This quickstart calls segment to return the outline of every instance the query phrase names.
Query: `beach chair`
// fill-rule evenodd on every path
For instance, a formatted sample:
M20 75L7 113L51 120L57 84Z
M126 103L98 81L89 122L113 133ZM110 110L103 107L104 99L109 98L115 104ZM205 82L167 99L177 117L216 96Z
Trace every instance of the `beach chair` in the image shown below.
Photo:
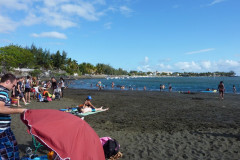
M41 144L35 137L35 136L32 135L32 142L35 149L34 153L36 153L39 148L45 146Z

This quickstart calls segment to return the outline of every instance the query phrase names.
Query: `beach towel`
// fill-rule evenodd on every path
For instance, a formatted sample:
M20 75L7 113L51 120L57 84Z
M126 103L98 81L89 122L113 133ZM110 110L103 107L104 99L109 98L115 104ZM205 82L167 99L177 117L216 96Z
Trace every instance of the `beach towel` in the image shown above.
M89 112L83 113L79 113L77 108L72 108L68 109L60 109L60 111L61 111L73 114L74 115L81 117L87 116L93 114L100 113L98 112L102 112L104 111L99 111Z
M94 114L101 112L104 112L102 111L94 111L96 112L91 112L81 113L77 113L74 115L82 117Z
M94 130L87 123L81 119L71 114L56 110L48 109L37 109L35 110L27 110L21 115L21 119L25 125L29 128L29 132L37 138L41 142L50 149L54 151L61 159L68 160L105 160L103 148L100 141L98 136Z

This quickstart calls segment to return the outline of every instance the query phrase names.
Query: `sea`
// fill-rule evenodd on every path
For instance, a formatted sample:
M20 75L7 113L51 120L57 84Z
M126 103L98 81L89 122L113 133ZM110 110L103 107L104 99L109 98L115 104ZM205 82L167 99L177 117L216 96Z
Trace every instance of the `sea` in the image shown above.
M237 92L240 93L240 76L235 76L237 77L110 77L98 79L99 78L93 79L83 79L75 80L70 82L68 87L70 88L79 89L89 89L96 90L99 88L95 85L100 81L104 88L102 89L107 90L112 90L111 84L114 83L114 90L134 90L143 91L145 86L147 91L160 91L160 85L165 85L165 87L164 91L168 91L169 86L171 86L173 92L200 92L205 91L208 89L212 90L216 90L220 81L223 81L225 88L225 92L228 93L233 93L233 85L235 85ZM124 85L124 89L119 88Z

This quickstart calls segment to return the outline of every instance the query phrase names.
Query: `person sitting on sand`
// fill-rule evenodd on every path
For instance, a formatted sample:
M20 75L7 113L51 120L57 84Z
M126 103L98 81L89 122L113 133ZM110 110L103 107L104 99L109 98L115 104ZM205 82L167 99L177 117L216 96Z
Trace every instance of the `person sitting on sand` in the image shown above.
M101 111L105 111L109 109L110 108L103 109L103 106L102 106L99 108L94 107L92 103L90 102L92 98L93 97L89 96L86 98L86 100L83 104L79 105L79 109L78 110L83 113L90 112Z

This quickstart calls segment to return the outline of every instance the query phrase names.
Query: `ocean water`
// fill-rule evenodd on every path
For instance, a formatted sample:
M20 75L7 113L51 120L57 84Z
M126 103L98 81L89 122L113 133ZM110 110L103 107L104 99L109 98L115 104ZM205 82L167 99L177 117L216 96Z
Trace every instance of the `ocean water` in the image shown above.
M159 91L160 85L160 84L165 85L165 90L163 91L168 91L168 86L171 85L172 87L172 91L174 92L183 91L199 92L204 91L208 88L213 89L217 89L219 82L223 80L225 87L227 93L233 93L233 86L234 84L236 88L238 93L240 93L240 77L148 77L128 78L124 77L126 78L112 77L114 78L96 79L84 79L76 80L72 81L69 85L69 88L82 89L92 89L96 90L98 89L96 85L100 80L102 84L103 84L106 90L111 90L111 84L113 81L115 85L114 89L116 90L120 90L120 86L125 86L125 90L133 89L134 90L139 90L139 91L143 90L144 86L145 86L147 90L152 91Z

